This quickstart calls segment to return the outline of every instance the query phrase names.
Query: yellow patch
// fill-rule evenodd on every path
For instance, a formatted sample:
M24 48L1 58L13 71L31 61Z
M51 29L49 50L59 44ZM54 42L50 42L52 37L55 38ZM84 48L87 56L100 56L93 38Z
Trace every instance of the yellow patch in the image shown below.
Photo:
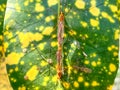
M107 88L107 90L113 90L113 85L109 85Z
M20 87L19 86L18 90L26 90L26 87L24 86Z
M46 76L45 78L44 76L44 81L47 82L50 80L50 77Z
M58 0L47 0L47 2L49 7L56 5L58 2Z
M93 87L101 85L96 81L93 81L91 84Z
M89 10L90 13L94 16L99 16L100 14L100 9L96 7L91 7Z
M76 89L77 88L79 87L79 83L76 81L74 81L73 85Z
M39 29L39 31L42 31L44 28L44 26L40 26Z
M92 7L95 6L96 6L96 0L91 0L90 3Z
M14 38L9 41L13 43L14 42L15 43L16 42L16 38Z
M34 41L39 41L43 39L43 35L39 33L37 33L33 34L32 32L22 33L22 32L18 34L20 41L22 45L22 49L23 48L29 47L27 46L31 43L29 42L36 40ZM23 37L24 37L24 38L23 39Z
M87 87L89 86L89 83L88 82L84 82L84 86Z
M43 39L43 35L40 33L37 33L33 34L33 40L38 41L39 41Z
M24 6L28 6L29 2L30 1L26 0L24 2Z
M99 61L98 60L97 65L101 65L101 62Z
M78 9L85 9L85 2L82 0L76 0L75 5Z
M67 89L70 87L70 83L66 82L63 82L63 86Z
M44 61L41 61L40 65L43 67L47 65L48 65L48 63Z
M6 63L10 65L17 64L19 63L19 61L21 58L22 57L25 55L22 53L10 52L12 53L8 54L8 56L6 58ZM14 57L14 58L13 59L13 57Z
M113 56L115 57L118 56L118 52L113 52Z
M53 31L53 27L46 27L42 32L43 35L50 35Z
M39 71L39 70L36 69L38 68L37 65L35 65L31 67L27 72L25 76L27 76L30 81L31 81L35 80L37 75L38 75Z
M96 67L97 65L95 61L92 61L91 64L92 66Z
M40 3L41 1L42 0L37 0L35 1Z
M86 61L85 59L84 64L89 64L90 63L87 59Z
M15 69L16 73L18 71L18 67L16 67Z
M53 47L57 46L57 42L53 41L52 43L51 41L51 46Z
M82 21L80 23L83 27L87 27L88 24L86 22Z
M43 17L43 14L40 13L40 14L35 17L38 19L39 19Z
M45 46L46 42L42 43L41 42L38 46L40 50L43 50Z
M24 65L24 61L21 61L20 64L23 65Z
M69 34L72 36L77 34L76 31L72 30L71 31L70 29Z
M13 69L11 69L10 68L9 73L12 73L13 71Z
M99 23L99 21L94 19L90 19L90 24L94 27L98 27Z
M102 17L107 19L112 23L114 23L115 22L113 18L108 14L106 12L102 12L101 15L104 16Z
M43 12L45 10L44 6L39 3L36 3L35 6L35 11L38 12Z
M56 38L57 37L55 33L54 35L53 33L52 38Z
M65 9L66 14L69 10L68 8L65 8Z
M119 39L120 35L120 30L116 30L114 34L114 38L115 40Z
M109 9L110 8L112 12L117 12L118 8L117 10L117 6L113 5L109 5Z
M52 82L57 82L58 78L57 80L57 75L54 75L52 78Z
M19 4L17 3L16 2L15 7L16 11L20 12L21 10L21 8Z
M55 19L55 16L51 15L52 16L47 16L45 19L46 22L50 22L50 21Z
M106 48L109 50L107 51L112 51L112 48L110 47Z
M0 40L3 40L3 35L0 35Z
M78 82L83 82L84 78L81 76L78 77Z
M109 70L112 72L115 72L117 68L116 67L115 65L111 63L109 66Z

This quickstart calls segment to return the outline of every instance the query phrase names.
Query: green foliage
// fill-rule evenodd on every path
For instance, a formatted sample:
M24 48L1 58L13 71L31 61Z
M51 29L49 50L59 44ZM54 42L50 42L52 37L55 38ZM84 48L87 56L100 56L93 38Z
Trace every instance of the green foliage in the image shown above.
M59 10L58 4L57 0L14 0L8 0L7 10L6 14L4 36L5 34L5 45L7 68L8 73L10 81L14 90L64 90L62 89L69 90L111 90L113 82L117 72L119 60L118 62L118 34L119 32L118 27L118 22L116 1L108 0L110 1L100 0L95 0L97 1L91 0L63 0L62 5L62 10L65 16L65 32L63 56L63 65L64 73L62 76L61 80L57 80L56 74L56 68L57 60L56 62L57 40L57 28L58 14L57 10Z
M4 17L5 13L6 1L8 0L1 0L0 3L0 60L3 55L3 29Z

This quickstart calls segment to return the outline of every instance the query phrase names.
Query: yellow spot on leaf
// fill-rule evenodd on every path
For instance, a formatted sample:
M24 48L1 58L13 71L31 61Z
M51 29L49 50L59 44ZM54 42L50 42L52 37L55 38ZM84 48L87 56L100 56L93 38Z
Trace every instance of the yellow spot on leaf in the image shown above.
M16 11L20 12L21 10L21 8L19 4L17 3L16 2L15 7Z
M90 19L90 24L94 27L98 27L99 23L99 21L94 19Z
M45 78L44 76L44 81L47 82L51 79L47 76Z
M116 12L117 10L117 6L113 5L109 5L109 9L110 8L112 12Z
M42 43L41 42L38 46L40 50L43 50L45 46L46 42Z
M97 65L101 65L101 62L99 61L98 60Z
M40 13L40 14L35 17L38 19L39 19L43 17L43 14Z
M42 32L43 35L50 35L53 31L53 27L46 27Z
M51 16L47 16L45 19L46 22L50 22L50 21L55 19L55 18L52 14Z
M79 76L78 78L78 82L83 82L83 80L84 80L82 76Z
M31 43L29 42L36 40L34 41L38 41L42 40L43 36L41 33L37 33L33 34L32 32L22 33L22 32L18 34L20 41L22 45L22 49L23 48L29 47L27 46Z
M38 75L39 71L38 69L37 71L37 66L35 65L31 67L27 72L25 76L27 76L30 81L31 81L35 80L37 75Z
M26 87L24 86L20 87L19 86L18 90L26 90Z
M89 10L90 13L94 16L99 16L100 12L100 9L96 7L91 7Z
M55 33L54 35L53 33L52 38L56 38L57 37Z
M47 2L49 7L56 5L58 2L58 0L48 0L48 2Z
M93 81L91 85L93 86L93 87L101 85L96 81Z
M6 58L6 63L10 65L17 64L18 64L20 59L21 59L21 56L22 58L24 54L22 53L10 52L12 53L8 54L8 56ZM13 57L14 57L14 58L13 59Z
M17 68L16 66L15 71L18 71L18 67Z
M56 83L55 82L59 79L57 79L57 75L54 75L52 78L52 82Z
M108 14L106 12L102 12L101 15L104 16L102 17L107 19L112 23L114 23L115 22L113 18Z
M120 30L116 30L114 36L114 37L115 40L119 39L120 35Z
M82 21L80 23L83 27L87 27L88 24L86 22Z
M112 51L112 48L110 47L106 48L109 50L107 51Z
M79 87L79 83L76 81L74 81L73 85L76 89L77 88Z
M109 85L107 88L107 90L113 90L113 85Z
M113 56L115 57L118 56L118 52L113 52Z
M43 67L47 65L48 65L48 63L44 61L41 61L40 65Z
M66 82L63 82L63 86L67 89L70 87L70 83Z
M95 61L92 61L91 64L92 66L96 67L97 65Z
M85 60L84 62L86 65L90 63L88 60Z
M78 9L84 9L85 7L85 2L82 0L76 0L75 5Z
M89 86L89 83L88 82L84 82L84 86L87 87Z
M44 28L44 26L40 26L39 29L39 31L42 31Z
M92 7L95 6L96 6L96 0L91 0L90 3Z
M21 61L20 64L23 65L24 65L24 61Z
M52 43L51 41L51 46L53 47L57 46L57 42L53 41Z
M12 73L13 71L13 69L11 69L10 68L9 73Z
M25 0L24 5L27 6L28 6L29 2L28 0Z
M38 12L43 12L45 10L44 6L39 3L36 3L35 6L35 11Z
M109 66L109 70L112 72L115 72L116 71L116 67L112 62Z
M70 29L69 34L72 36L77 34L76 31L72 30L71 31Z
M65 11L66 13L70 11L69 10L68 8L65 8Z
M39 33L35 33L34 35L33 33L33 40L38 41L42 40L43 39L43 35Z

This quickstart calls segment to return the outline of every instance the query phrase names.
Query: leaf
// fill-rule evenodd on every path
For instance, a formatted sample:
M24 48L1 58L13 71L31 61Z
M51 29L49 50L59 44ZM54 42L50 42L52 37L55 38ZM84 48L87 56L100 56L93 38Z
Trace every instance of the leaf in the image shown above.
M57 28L58 13L57 11L59 7L57 0L40 0L32 1L34 0L24 1L25 0L14 1L8 0L7 10L6 14L5 23L5 29L4 33L5 37L5 45L6 57L7 69L10 81L14 89L23 90L29 90L27 89L34 90L60 90L65 89L72 90L70 89L81 90L79 89L86 90L99 90L101 89L106 90L110 90L114 81L117 72L119 60L118 62L118 32L119 34L118 26L117 7L115 1L105 1L93 0L89 1L77 0L70 0L62 1L62 10L65 16L65 35L63 49L63 65L64 73L60 81L57 78L56 66L57 62L56 56L57 48Z
M1 0L0 3L0 60L1 62L1 57L2 57L4 52L3 51L3 29L4 17L5 13L6 5L7 0Z

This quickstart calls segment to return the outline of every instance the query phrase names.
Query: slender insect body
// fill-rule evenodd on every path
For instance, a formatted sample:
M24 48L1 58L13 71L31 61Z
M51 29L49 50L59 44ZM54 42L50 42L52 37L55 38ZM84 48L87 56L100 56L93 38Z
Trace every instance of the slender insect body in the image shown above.
M57 36L58 40L58 44L57 57L57 73L58 79L60 79L63 73L63 67L62 69L63 63L62 64L63 60L63 46L64 32L64 15L61 11L59 18L58 25L58 31Z

